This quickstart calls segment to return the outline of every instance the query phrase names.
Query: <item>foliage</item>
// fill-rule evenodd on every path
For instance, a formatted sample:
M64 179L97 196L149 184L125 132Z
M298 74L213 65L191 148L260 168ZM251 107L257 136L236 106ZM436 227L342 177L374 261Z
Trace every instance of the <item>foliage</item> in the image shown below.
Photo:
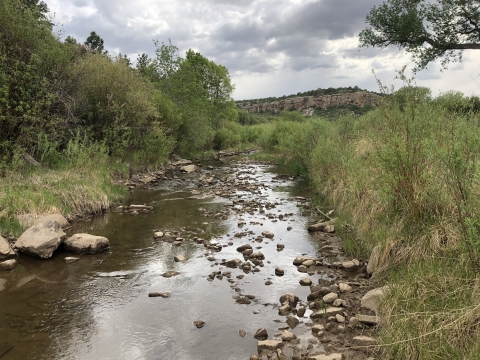
M93 30L87 38L84 44L89 48L92 52L101 54L105 52L104 47L104 40L94 31Z
M381 5L372 8L365 21L370 25L360 33L360 43L364 48L369 46L383 48L391 45L395 45L409 52L417 65L416 71L425 68L430 62L442 57L442 66L446 67L451 61L461 61L463 49L480 49L480 2L476 0L440 0L434 1L418 0L414 1L406 0L387 0Z

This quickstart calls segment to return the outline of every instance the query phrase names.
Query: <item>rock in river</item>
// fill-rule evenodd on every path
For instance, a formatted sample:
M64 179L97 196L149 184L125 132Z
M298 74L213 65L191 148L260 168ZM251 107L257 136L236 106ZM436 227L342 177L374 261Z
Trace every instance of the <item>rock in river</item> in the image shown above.
M181 273L173 271L168 271L170 272L163 273L162 276L166 278L168 278L179 275Z
M109 240L104 237L87 234L76 234L71 237L64 242L65 251L72 253L79 254L95 254L103 251L109 248Z
M70 263L76 262L80 260L79 258L75 257L65 257L64 260L67 264Z
M16 267L17 263L18 262L14 259L10 259L12 260L8 260L1 262L0 263L0 271L8 271L12 270Z
M195 322L194 320L193 325L199 329L204 327L205 323L204 321L198 320L196 321Z
M262 234L264 237L272 239L274 236L275 235L271 232L267 231L263 231Z
M51 257L53 253L63 241L65 238L65 234L61 228L59 223L55 221L48 221L46 222L35 225L26 230L18 239L15 244L16 248L20 251L26 254L46 259Z
M268 338L268 334L266 329L265 328L261 328L257 330L254 336L255 339L260 340L266 340Z
M11 248L7 240L5 239L0 235L0 260L7 259L16 255L14 251Z
M171 295L171 293L164 293L156 292L152 292L147 295L150 297L156 297L169 298Z
M174 259L175 262L185 262L186 260L185 256L182 254L175 256Z

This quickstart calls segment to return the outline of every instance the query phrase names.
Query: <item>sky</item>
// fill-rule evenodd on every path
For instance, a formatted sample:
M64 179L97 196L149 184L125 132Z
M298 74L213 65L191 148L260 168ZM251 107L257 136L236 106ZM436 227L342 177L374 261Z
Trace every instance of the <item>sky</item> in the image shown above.
M112 54L125 53L134 63L139 54L146 53L153 58L155 50L154 40L161 42L171 42L180 49L181 55L191 48L212 60L227 67L235 87L233 98L238 100L287 95L319 88L356 86L373 91L378 91L376 77L385 85L399 87L403 84L395 79L396 71L407 65L407 70L414 68L409 55L395 47L385 49L359 48L358 33L367 26L363 20L373 6L381 4L382 0L193 0L44 0L54 16L55 30L61 38L72 36L83 43L92 30L104 39L106 49ZM435 95L450 90L460 91L467 95L480 95L480 61L474 50L464 52L464 62L451 64L447 70L442 70L439 62L432 63L427 70L423 70L415 75L417 86L429 86Z

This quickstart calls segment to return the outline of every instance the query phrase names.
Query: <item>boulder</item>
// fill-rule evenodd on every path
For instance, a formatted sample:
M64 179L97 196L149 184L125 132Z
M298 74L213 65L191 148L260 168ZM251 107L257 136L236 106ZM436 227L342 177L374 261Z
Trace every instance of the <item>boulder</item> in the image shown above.
M370 275L372 275L376 269L378 264L379 259L381 252L381 246L378 245L374 247L370 256L367 266L367 273Z
M230 268L234 268L239 267L242 263L243 262L239 259L234 259L226 262L225 265L226 266Z
M291 316L288 316L286 322L291 329L294 329L299 324L299 320L295 317Z
M296 339L297 337L296 335L292 333L287 330L284 330L282 334L282 340L285 341L291 341Z
M255 339L260 340L266 340L268 338L268 334L266 329L265 328L261 328L257 330L254 336Z
M302 317L304 316L306 311L306 307L304 306L300 306L297 311L297 315L298 317Z
M352 272L358 271L360 267L360 262L359 264L358 260L353 260L351 261L347 261L342 263L343 268L347 271Z
M243 245L239 247L236 249L237 251L242 253L243 252L248 249L252 249L252 246L250 244L246 244L244 245Z
M357 321L363 324L370 325L378 325L380 318L376 316L372 316L359 314L356 316Z
M316 318L320 318L324 317L327 318L330 316L334 316L337 314L343 314L344 310L343 308L331 307L329 308L320 310L310 315L310 318L314 319Z
M272 239L274 236L275 235L271 232L267 231L263 231L262 234L264 237Z
M64 240L66 236L58 222L51 220L46 222L40 223L29 228L19 237L14 246L20 251L26 254L46 259L51 257L53 253Z
M352 288L350 285L344 283L340 283L339 286L340 292L345 293L345 292L349 292L353 289Z
M301 278L299 282L301 286L310 286L312 284L312 280L311 279L307 277L308 278Z
M372 338L367 336L357 336L352 339L355 344L359 346L368 346L375 345L376 341Z
M384 293L387 289L387 287L381 287L383 288L378 288L370 291L365 294L361 300L361 307L375 312L376 314L378 310L378 306L379 302L383 299Z
M176 262L185 262L186 260L185 256L181 254L176 256L175 255L174 260Z
M308 229L309 232L313 232L324 231L324 230L327 225L326 223L322 222L320 223L319 223L309 226Z
M206 323L204 321L198 320L196 321L194 321L193 324L194 326L198 328L198 329L203 328Z
M7 261L0 262L0 271L8 271L12 270L16 267L17 263L18 262L14 259L9 259L11 260L5 260Z
M192 173L196 171L197 171L197 166L192 164L192 165L183 166L180 170L187 173Z
M64 244L65 251L76 254L95 254L103 251L109 248L109 240L104 237L87 234L75 234L66 240Z
M14 251L11 248L7 240L5 239L0 235L0 260L2 260L10 258L15 256L16 255Z
M338 299L338 294L336 293L331 292L323 297L323 301L328 304L332 303L336 300Z
M275 350L282 347L283 346L283 342L278 340L265 340L263 341L258 341L257 346L258 350Z

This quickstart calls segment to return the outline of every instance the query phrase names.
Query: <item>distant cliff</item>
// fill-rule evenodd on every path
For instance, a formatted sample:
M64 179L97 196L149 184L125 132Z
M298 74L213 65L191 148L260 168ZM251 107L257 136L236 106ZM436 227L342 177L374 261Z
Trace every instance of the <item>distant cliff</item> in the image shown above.
M339 94L318 96L307 96L293 97L271 102L258 103L255 101L247 101L237 102L238 108L252 113L270 113L277 114L284 110L289 111L300 111L306 115L309 116L313 115L315 109L326 109L330 107L336 107L348 105L352 105L360 107L371 106L377 106L380 100L380 96L374 93L363 91L358 92L346 93Z

